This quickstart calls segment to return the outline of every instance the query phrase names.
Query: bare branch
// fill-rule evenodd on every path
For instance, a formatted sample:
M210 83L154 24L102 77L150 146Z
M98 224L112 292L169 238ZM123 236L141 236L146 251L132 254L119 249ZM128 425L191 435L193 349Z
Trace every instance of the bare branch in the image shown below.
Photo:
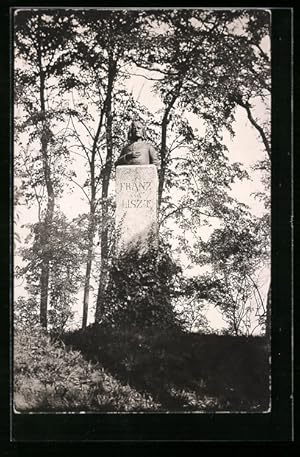
M145 70L157 72L167 76L179 76L179 72L166 71L160 68L150 68L150 67L143 64L132 59L135 65L139 68L145 69Z
M258 295L260 302L262 308L265 313L265 308L263 300L258 287L256 283L250 275L247 275L248 277L251 281Z
M238 104L246 110L248 118L250 122L255 128L257 130L261 137L267 153L270 159L271 159L271 151L268 140L265 134L263 129L256 121L253 117L250 107L250 106L249 102L243 102L241 98L236 97L235 100Z
M91 164L91 161L89 156L88 151L91 152L91 149L85 146L80 137L76 129L73 119L72 115L71 117L71 120L73 127L75 135L82 147L86 155L87 161L88 159L89 164Z
M178 212L180 213L181 211L181 214L184 209L189 209L189 206L187 205L182 205L184 206L179 206L174 209L164 216L160 221L159 225L162 225L166 219L175 214ZM211 215L198 210L197 210L199 214L201 214L207 217L218 218L218 216ZM174 204L173 206L175 206Z
M146 75L129 72L128 73L122 72L120 72L120 74L134 76L141 77L147 80L152 81L162 81L163 78L155 78L146 76Z
M79 187L84 194L90 204L90 198L88 194L86 192L83 186L81 185L71 177L64 173L65 176L73 183L78 187Z
M80 156L82 158L86 159L86 156L77 152L73 151L72 150L72 154L74 154ZM75 145L69 145L68 148L70 149L76 147L74 148L78 148L78 145L74 144Z

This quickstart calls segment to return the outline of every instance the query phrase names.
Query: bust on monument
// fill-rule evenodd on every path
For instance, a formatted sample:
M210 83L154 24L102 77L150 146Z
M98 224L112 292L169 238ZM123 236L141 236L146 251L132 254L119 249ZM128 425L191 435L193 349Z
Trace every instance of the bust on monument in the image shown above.
M135 246L142 252L151 246L156 247L157 243L158 222L157 218L158 210L158 176L159 160L155 149L146 139L145 131L141 122L133 121L129 130L128 137L129 143L123 148L119 157L115 163L116 167L116 209L115 220L117 237L116 242L117 251L128 250Z
M129 144L125 146L122 150L119 158L115 163L116 166L121 165L147 165L154 164L159 170L159 161L157 156L157 152L153 146L149 142L145 141L145 130L141 122L137 121L133 121L129 130L128 135Z

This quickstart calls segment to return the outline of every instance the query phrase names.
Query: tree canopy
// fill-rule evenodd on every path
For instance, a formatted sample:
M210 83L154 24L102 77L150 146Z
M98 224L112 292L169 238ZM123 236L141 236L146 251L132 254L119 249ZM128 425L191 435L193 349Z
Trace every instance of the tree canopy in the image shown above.
M271 83L269 43L270 14L262 9L205 10L199 9L116 10L84 9L37 9L16 10L14 18L15 56L14 60L15 134L14 169L16 191L31 216L17 252L22 260L15 273L25 281L24 295L19 298L20 316L35 305L41 325L61 328L68 325L75 308L82 317L81 325L86 326L88 321L101 320L106 308L114 255L114 162L126 140L130 119L139 119L148 125L147 135L158 151L161 168L159 180L159 225L161 238L170 245L174 256L181 266L180 293L173 295L173 306L185 315L186 328L207 330L204 306L218 308L227 325L227 330L234 334L251 333L258 327L262 332L267 324L267 298L259 273L268 270L270 223L270 93ZM234 138L237 124L242 114L247 121L245 128L254 133L257 149L250 167L243 164L253 154L253 150L241 150L239 161L232 159L229 138ZM253 175L260 178L255 197L258 205L263 203L259 215L233 191L236 183L247 186ZM69 211L68 204L78 198L78 210ZM143 81L137 94L132 88L137 81Z

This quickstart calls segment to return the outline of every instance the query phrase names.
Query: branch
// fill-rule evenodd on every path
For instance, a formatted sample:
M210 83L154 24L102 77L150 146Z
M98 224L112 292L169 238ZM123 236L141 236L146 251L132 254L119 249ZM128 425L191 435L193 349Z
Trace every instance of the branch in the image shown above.
M66 174L64 173L62 174L66 177L78 187L79 187L84 194L90 204L90 199L88 195L84 189L83 186L82 186L72 178Z
M267 153L269 157L270 160L271 158L271 151L268 140L264 132L262 127L258 125L258 124L252 115L249 102L243 102L241 98L235 98L236 103L238 104L246 110L248 118L250 122L256 129L259 133L261 137Z
M152 78L142 74L138 74L130 72L120 72L120 74L134 76L141 77L147 80L152 81L162 81L163 78Z
M179 72L164 71L164 70L157 68L148 68L150 67L142 64L143 63L139 63L134 59L132 58L133 63L138 67L146 70L151 71L157 72L167 76L178 76L179 74Z
M82 158L86 159L86 156L77 152L73 151L71 151L71 153L79 156ZM76 144L72 145L69 145L68 148L70 149L76 147L74 148L78 148L78 145Z
M89 163L90 166L91 164L91 163L89 155L87 151L91 152L90 148L87 148L83 143L81 140L79 135L74 124L73 118L71 115L71 120L73 127L75 135L82 147L85 153L87 159Z
M162 225L165 220L169 217L176 213L177 212L181 212L185 209L187 208L187 209L191 208L187 205L185 205L177 207L166 215L161 220L159 225ZM218 216L211 215L203 212L198 210L199 214L205 215L203 216L209 217L218 218Z
M94 139L94 135L92 134L90 130L86 125L81 118L77 116L78 123L79 121L84 127L85 128L92 139L92 140ZM75 111L76 109L76 105L75 103L73 89L71 92L73 104Z
M249 44L251 44L256 47L257 47L260 52L261 55L268 64L270 61L269 57L263 50L260 45L252 40L251 41L250 39Z
M94 139L94 135L92 134L90 130L85 123L81 118L77 117L77 118L79 122L80 123L82 124L92 139L92 140Z
M185 143L186 145L186 139L184 138L180 141L178 141L181 136L183 135L179 134L172 142L168 149L170 153L177 149L179 149L186 148ZM172 160L172 158L169 159ZM178 158L179 160L181 159L179 158ZM176 143L177 140L178 142Z
M256 283L250 275L247 275L248 277L251 281L254 286L255 290L256 290L259 297L262 308L265 314L265 309L262 297L259 290L257 285Z

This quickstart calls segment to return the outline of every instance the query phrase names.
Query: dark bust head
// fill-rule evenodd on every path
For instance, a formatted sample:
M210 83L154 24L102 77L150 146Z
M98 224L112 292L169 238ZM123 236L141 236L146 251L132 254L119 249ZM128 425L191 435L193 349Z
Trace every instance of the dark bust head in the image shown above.
M143 139L147 138L146 137L145 127L143 125L140 121L135 120L134 122L133 120L128 133L128 140L131 142L137 140L138 138Z

